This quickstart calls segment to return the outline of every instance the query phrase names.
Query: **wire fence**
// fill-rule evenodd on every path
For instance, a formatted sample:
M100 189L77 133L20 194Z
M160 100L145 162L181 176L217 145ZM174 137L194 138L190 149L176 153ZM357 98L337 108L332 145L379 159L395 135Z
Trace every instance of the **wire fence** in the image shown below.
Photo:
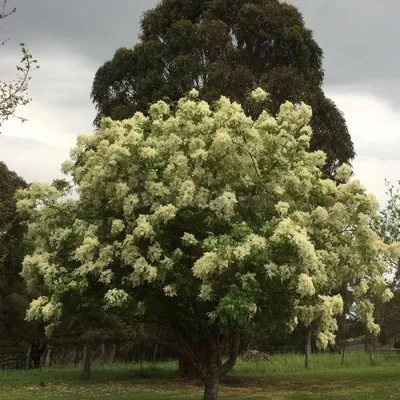
M320 366L354 364L378 361L383 362L400 362L400 349L379 347L375 348L363 343L357 343L340 348L333 348L322 351L315 347L299 346L259 346L241 351L239 362L251 364L257 368L260 364L265 368L279 367L289 369L309 368L310 361L313 367ZM165 364L177 365L179 354L178 350L172 344L160 343L129 342L118 344L102 344L90 347L92 364L154 364L158 365ZM39 357L39 364L32 353L32 347L6 348L0 348L0 369L16 369L20 370L38 367L80 367L84 360L84 346L72 346L46 345Z

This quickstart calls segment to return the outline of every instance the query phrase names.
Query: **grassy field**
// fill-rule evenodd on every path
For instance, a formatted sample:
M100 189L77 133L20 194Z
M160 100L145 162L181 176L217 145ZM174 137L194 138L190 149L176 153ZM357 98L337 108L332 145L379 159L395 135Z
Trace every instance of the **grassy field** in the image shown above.
M377 356L371 365L368 354L361 351L347 354L345 358L345 365L341 367L341 356L337 354L325 354L313 355L310 370L305 371L303 366L304 360L301 355L282 355L272 356L268 362L239 362L235 369L221 384L220 399L239 400L251 399L276 400L315 400L319 399L330 400L375 400L400 399L400 357L389 357ZM144 366L142 373L138 365L95 365L91 381L81 380L79 369L67 368L48 368L40 370L20 371L0 371L0 400L51 399L84 400L89 399L133 400L201 399L202 388L200 380L181 380L176 373L176 365L171 363Z

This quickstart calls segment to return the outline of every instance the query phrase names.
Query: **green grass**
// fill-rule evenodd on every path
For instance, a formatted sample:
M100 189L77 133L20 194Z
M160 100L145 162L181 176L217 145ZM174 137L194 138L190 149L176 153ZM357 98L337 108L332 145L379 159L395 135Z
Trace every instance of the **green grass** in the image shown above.
M368 354L361 351L346 354L344 366L341 366L341 356L337 354L321 354L312 356L310 370L304 370L304 359L302 355L272 356L268 362L246 362L240 361L230 375L220 385L220 400L241 400L251 399L268 400L373 400L400 399L400 357L375 357L374 364L370 362ZM202 389L201 382L194 380L183 380L177 377L176 363L165 363L156 365L144 364L142 374L139 365L94 365L92 378L88 381L82 380L79 369L69 368L47 368L40 370L18 371L0 371L0 400L53 399L83 400L90 399L133 400L201 399Z

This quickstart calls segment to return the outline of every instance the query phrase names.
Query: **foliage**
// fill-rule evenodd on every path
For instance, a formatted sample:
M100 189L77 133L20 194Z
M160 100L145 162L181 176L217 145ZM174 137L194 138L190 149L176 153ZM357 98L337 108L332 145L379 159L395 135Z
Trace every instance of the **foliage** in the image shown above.
M68 197L68 191L51 185L35 184L19 193L18 209L30 213L29 237L35 242L35 251L25 258L22 273L29 286L43 294L32 302L28 314L28 319L42 319L50 325L60 318L66 305L79 299L78 313L81 307L96 309L129 308L139 315L155 315L172 329L182 350L191 360L205 380L222 376L235 364L240 341L240 333L265 320L292 329L298 320L307 325L312 323L316 326L318 345L324 347L333 342L337 314L341 313L343 304L339 291L343 284L353 287L353 301L369 330L376 332L379 328L373 321L373 304L365 297L372 293L384 295L388 292L380 277L386 266L378 257L386 248L369 225L377 210L376 200L355 180L349 181L351 169L347 164L338 168L337 182L321 177L326 155L321 151L309 152L311 109L305 105L283 104L276 119L264 110L255 121L244 113L240 105L222 96L211 109L208 103L198 100L198 92L194 90L179 101L175 112L163 101L151 105L148 118L138 112L130 119L119 122L106 118L94 135L81 136L62 169L74 179L79 195L77 199ZM259 88L253 93L256 102L267 97ZM222 341L228 348L228 359L223 363ZM199 348L191 347L192 340L202 343Z
M385 206L380 212L378 217L374 222L374 227L380 237L388 246L389 251L386 255L384 259L388 267L388 274L387 279L394 293L394 297L392 301L386 304L382 304L375 309L376 318L382 327L380 339L386 342L392 340L397 340L400 336L400 327L398 322L400 313L400 289L399 285L400 279L400 248L399 244L400 238L400 189L399 185L396 186L387 181L386 182L388 200Z
M31 78L31 72L38 68L37 62L26 47L24 43L21 43L22 58L16 68L17 74L14 80L8 81L0 81L0 126L6 121L15 116L23 122L27 119L16 115L16 109L20 106L26 106L31 100L27 92L28 88L28 84ZM4 0L0 10L0 21L3 20L17 11L14 7L11 11L7 11L7 0ZM4 45L9 39L1 41L0 45Z
M311 31L305 27L303 17L295 7L277 0L162 0L155 8L145 13L142 19L140 41L133 49L123 48L118 49L113 58L98 69L93 83L91 96L99 112L94 123L99 124L102 114L117 120L129 118L137 111L146 112L150 103L166 97L171 103L176 101L194 87L199 91L202 99L212 102L224 95L240 103L255 116L255 111L247 102L249 92L260 86L270 94L270 100L265 102L274 116L279 112L280 105L287 100L297 103L304 102L312 106L314 115L311 124L314 134L311 140L311 150L321 149L327 154L326 173L333 177L338 166L351 161L355 155L352 142L343 116L332 100L326 98L321 88L324 76L322 65L323 52L314 39Z
M400 276L400 247L398 243L400 242L400 186L395 186L386 180L386 182L388 201L384 208L380 211L379 216L374 222L374 227L378 234L385 243L389 245L390 251L389 255L385 259L385 260L389 267L390 271L394 276L393 287L398 287Z
M25 311L29 303L29 299L26 294L25 285L22 279L19 275L23 259L28 250L27 244L24 238L26 228L23 224L23 220L16 212L16 203L14 196L17 189L27 187L25 181L14 172L10 171L4 163L0 162L0 272L0 341L4 344L6 338L11 339L13 344L19 339L27 338L26 325L24 321Z

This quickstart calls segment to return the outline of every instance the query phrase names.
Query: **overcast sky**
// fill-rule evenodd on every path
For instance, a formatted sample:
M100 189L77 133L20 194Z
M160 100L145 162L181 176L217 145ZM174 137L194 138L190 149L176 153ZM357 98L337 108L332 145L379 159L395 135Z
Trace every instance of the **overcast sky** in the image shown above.
M10 7L17 6L17 13L2 22L0 39L10 37L10 41L1 49L0 80L11 77L19 56L19 43L24 42L39 61L40 69L34 72L30 86L30 93L35 100L19 113L30 120L23 124L15 120L4 124L0 138L0 159L28 181L49 181L60 175L60 165L68 156L70 147L74 145L78 133L91 133L95 111L89 96L94 75L99 66L112 57L117 47L132 46L137 40L140 16L145 10L154 6L158 0L116 0L112 2L103 0L8 0ZM385 177L394 183L400 179L400 95L400 52L398 48L400 4L399 0L385 0L384 4L375 0L290 0L303 13L307 26L314 31L316 40L324 50L325 90L345 114L358 156L354 163L356 176L382 203L385 199Z

